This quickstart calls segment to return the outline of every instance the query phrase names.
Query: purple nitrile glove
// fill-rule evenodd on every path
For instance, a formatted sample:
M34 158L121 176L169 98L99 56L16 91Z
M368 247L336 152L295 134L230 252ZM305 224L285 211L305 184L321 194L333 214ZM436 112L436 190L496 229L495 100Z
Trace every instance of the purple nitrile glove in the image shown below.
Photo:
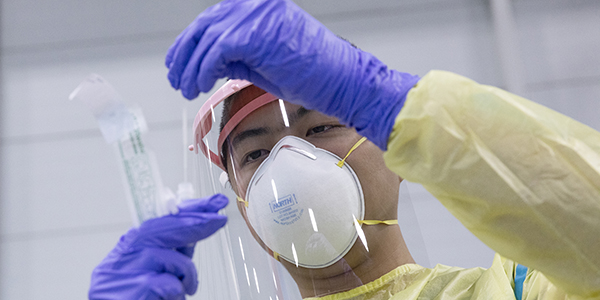
M99 265L93 271L89 295L89 299L185 299L185 294L195 294L198 284L196 270L191 260L195 243L209 236L226 224L227 216L219 215L218 211L227 205L228 199L223 195L217 194L203 199L186 200L179 205L179 213L149 220L141 224L139 228L132 228L122 237L115 247Z
M403 105L407 93L418 81L419 77L389 69L373 55L356 48L346 41L342 40L289 0L227 0L205 10L180 34L166 55L166 64L169 69L168 77L174 89L180 89L186 98L193 99L201 92L208 92L219 78L245 79L283 99L338 118L344 124L356 128L358 132L385 150L396 117Z

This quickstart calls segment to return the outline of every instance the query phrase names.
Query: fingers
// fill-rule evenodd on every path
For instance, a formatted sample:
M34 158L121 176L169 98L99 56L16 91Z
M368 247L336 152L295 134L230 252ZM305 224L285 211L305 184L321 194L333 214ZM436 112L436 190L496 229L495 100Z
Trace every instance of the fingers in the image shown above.
M175 41L169 48L167 52L167 54L165 58L165 63L166 67L170 69L173 63L173 61L176 49L179 47L179 43L180 43L187 30L183 30L177 37Z
M229 64L228 68L230 73L229 76L231 78L236 78L243 79L247 80L251 82L255 85L266 91L269 91L270 93L283 99L286 98L281 92L279 88L258 73L250 70L246 65L238 62ZM200 77L204 77L202 70L201 71Z
M146 285L142 290L152 286L148 277L154 274L168 274L178 281L179 291L175 294L184 292L188 294L192 294L196 292L198 282L197 271L190 257L172 249L154 248L145 248L138 251L124 255L117 260L95 271L97 277L109 277L113 278L124 274L130 275L113 282L119 286L133 286ZM132 278L140 278L137 282ZM133 280L132 283L127 281ZM106 272L114 274L107 274Z
M180 84L181 76L187 65L189 60L196 48L198 42L212 21L213 17L209 11L201 14L183 31L177 39L176 42L169 50L166 61L169 71L167 76L173 88L178 89L180 88Z
M228 200L223 194L217 194L208 198L188 200L184 201L180 206L180 210L178 214L164 216L159 218L151 219L141 224L139 228L135 228L131 229L122 237L118 248L124 253L129 251L146 247L159 247L171 249L190 246L203 239L211 235L226 224L227 217L223 215L219 215L218 211L227 205Z
M204 92L208 92L219 78L229 75L230 78L241 79L248 79L242 75L239 77L235 77L225 73L228 71L228 62L225 56L229 53L225 53L224 48L232 48L228 46L224 47L223 46L224 41L219 41L219 45L213 45L213 47L205 50L202 57L198 57L195 61L190 60L190 62L196 66L194 77L190 77L189 79L194 81L189 82L194 86L197 86L199 91ZM241 62L238 62L239 65L245 65Z
M146 286L147 295L138 299L175 300L185 300L185 295L184 290L182 284L178 279L178 278L170 274L152 274L146 277Z
M207 198L191 200L181 205L180 213L149 220L145 222L138 228L131 229L124 235L116 246L94 271L90 291L90 299L98 299L113 298L117 295L124 299L184 299L184 293L191 294L196 292L198 280L196 270L191 260L196 242L209 236L226 224L227 217L217 213L228 204L228 199L223 195L218 194Z
M252 1L226 0L210 8L202 13L192 22L176 40L169 50L165 62L169 69L168 78L174 88L181 90L183 96L189 99L195 99L200 92L208 92L219 78L225 77L250 80L255 83L253 79L263 81L262 88L275 86L266 81L264 72L254 69L264 65L270 51L281 48L276 42L271 40L279 34L289 35L287 27L282 29L280 22L296 24L279 16L292 11L300 10L292 2L286 1L260 0ZM280 63L286 63L284 58Z
M197 282L194 288L186 288L182 282L176 275L168 273L144 272L139 271L128 273L121 270L94 270L98 277L91 287L88 293L89 300L104 299L185 299L185 295L188 290L190 295L196 292L197 288Z
M192 245L184 247L180 247L176 248L176 252L177 251L185 255L190 258L192 258L194 253L195 248L195 244Z
M176 251L169 249L161 249L156 248L152 249L145 249L138 255L135 256L143 258L137 262L133 262L127 265L128 268L141 268L158 273L166 273L171 275L179 281L179 285L183 285L184 292L191 295L196 292L198 281L196 268L190 258Z
M181 75L180 84L182 95L188 99L196 98L200 91L196 84L196 80L201 63L206 53L215 42L220 35L220 32L214 28L211 28L204 33L190 57Z
M169 49L165 62L169 70L167 76L173 88L180 89L186 98L191 99L195 98L198 93L195 84L195 78L194 74L198 72L193 70L199 67L197 63L190 63L192 57L202 57L205 51L204 48L210 47L216 38L220 35L221 31L212 30L212 33L206 34L209 28L214 27L226 28L231 23L239 19L231 14L233 8L237 8L245 3L236 3L240 1L227 0L212 6L200 14L180 35ZM234 12L245 11L242 9L233 9ZM189 76L193 76L193 80L189 81ZM201 41L205 41L203 45L199 45Z
M192 199L184 201L178 205L179 212L217 212L225 207L228 203L228 198L222 194L216 194L207 198L197 199Z
M208 52L216 52L223 55L219 57L226 57L228 51L237 47L240 41L237 39L232 40L231 34L236 26L243 26L244 24L239 25L248 13L248 9L232 9L227 11L227 16L222 18L211 24L210 28L206 29L199 40L193 53L187 62L187 64L181 76L181 90L184 97L191 99L195 98L201 92L208 92L214 85L217 79L225 76L226 66L227 61L222 60L204 60ZM211 71L208 77L199 84L199 71L203 68L207 68Z
M266 1L244 1L230 0L221 2L202 13L185 30L176 40L169 50L165 62L169 69L168 78L172 86L176 89L181 89L183 96L189 99L195 99L200 92L208 92L214 85L217 79L227 76L227 59L222 59L205 61L206 54L210 51L214 51L225 54L221 58L227 57L226 52L231 51L247 41L240 41L247 37L249 28L253 20L249 15L253 14L258 7L270 2ZM200 82L198 80L200 67L209 70L207 77Z
M166 216L159 218L146 221L139 228L137 234L134 233L131 237L126 237L124 242L128 242L131 248L136 249L147 247L177 248L187 246L211 235L219 229L224 226L227 220L227 216L211 213L180 212L179 214Z
M175 57L176 52L178 51L180 44L185 37L188 36L187 33L198 29L197 26L201 22L198 19L203 17L213 11L219 8L220 3L207 8L204 12L197 16L195 20L178 35L175 41L169 48L166 55L165 59L165 63L166 67L170 69L172 67Z

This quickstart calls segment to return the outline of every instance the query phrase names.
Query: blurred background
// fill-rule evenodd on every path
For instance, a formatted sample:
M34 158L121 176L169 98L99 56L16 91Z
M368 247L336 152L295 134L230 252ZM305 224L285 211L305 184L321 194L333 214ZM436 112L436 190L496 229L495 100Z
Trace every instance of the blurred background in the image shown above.
M174 190L183 178L181 110L186 108L191 121L207 95L189 103L168 85L163 57L176 36L203 10L218 1L192 0L152 1L146 0L116 0L94 1L66 0L5 0L1 2L0 93L0 299L86 299L91 271L112 248L131 223L117 161L111 147L106 144L91 113L82 103L68 101L68 96L89 73L98 73L111 83L127 102L141 105L149 126L146 143L156 152L163 183ZM295 0L298 4L335 32L365 50L373 53L393 68L423 76L431 69L450 70L483 83L505 88L554 109L600 131L600 0ZM418 184L406 184L400 196L401 226L417 262L429 268L439 263L464 267L489 267L494 252L476 239Z

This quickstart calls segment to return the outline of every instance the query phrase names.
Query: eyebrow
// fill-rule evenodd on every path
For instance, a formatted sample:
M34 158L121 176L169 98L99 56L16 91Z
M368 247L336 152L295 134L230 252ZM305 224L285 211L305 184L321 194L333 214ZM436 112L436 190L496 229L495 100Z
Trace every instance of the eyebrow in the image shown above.
M298 121L300 119L304 117L310 113L314 112L313 110L309 110L303 107L298 108L294 113L288 114L288 118L290 123L290 126L294 123Z
M235 147L243 141L247 139L259 136L263 136L271 133L270 129L266 127L257 127L259 128L254 128L247 130L245 130L236 135L232 141L232 146Z
M258 127L242 131L235 136L232 141L232 146L235 147L243 141L250 138L267 135L272 133L271 128L267 127ZM315 111L309 110L303 107L301 107L294 112L289 114L288 115L288 119L291 126L307 115Z

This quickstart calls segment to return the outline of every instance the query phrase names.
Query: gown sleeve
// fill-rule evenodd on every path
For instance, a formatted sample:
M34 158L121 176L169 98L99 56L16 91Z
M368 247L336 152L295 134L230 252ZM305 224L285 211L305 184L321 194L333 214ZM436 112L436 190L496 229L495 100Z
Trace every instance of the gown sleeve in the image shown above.
M542 273L555 285L570 294L588 297L600 297L600 133L570 118L523 98L497 88L480 84L456 74L440 71L431 71L409 92L404 106L397 117L384 158L388 167L404 179L421 184L433 195L478 238L501 255Z

